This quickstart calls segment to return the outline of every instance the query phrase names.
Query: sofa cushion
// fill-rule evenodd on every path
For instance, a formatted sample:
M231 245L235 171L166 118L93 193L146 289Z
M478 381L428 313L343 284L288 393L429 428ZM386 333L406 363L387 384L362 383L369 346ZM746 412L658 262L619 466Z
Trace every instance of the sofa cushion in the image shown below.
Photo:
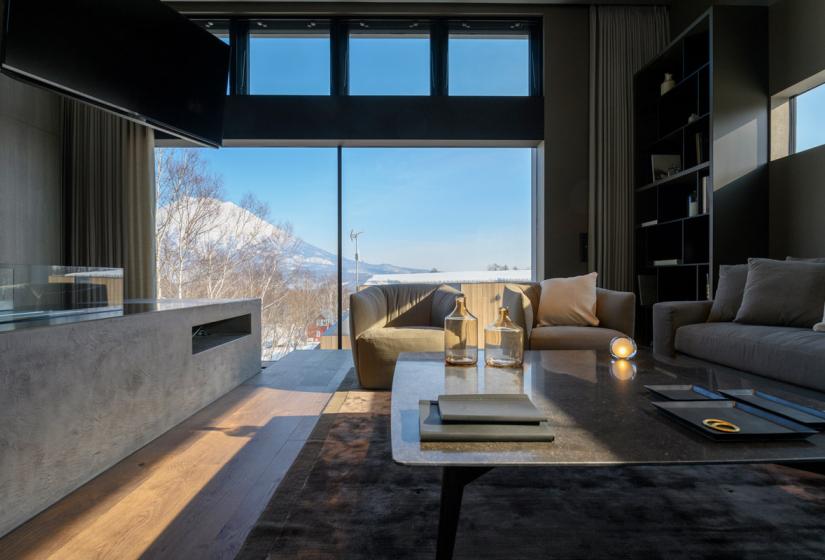
M596 315L597 305L597 273L594 272L586 275L569 278L554 278L541 281L541 290L537 317L539 325L582 326L598 326L599 320Z
M598 327L576 326L540 326L533 329L530 339L530 349L535 350L550 350L557 349L580 350L609 350L609 343L614 338L626 335L616 330Z
M707 322L730 322L734 320L741 305L748 275L748 264L740 265L721 265L719 271L719 283L710 313Z
M825 264L795 261L781 261L766 259L750 259L746 285L742 303L735 320L739 323L810 328L820 320L825 298Z
M684 326L677 330L675 344L677 351L697 358L825 392L825 336L809 329L729 323L702 323Z
M399 353L404 352L439 352L444 350L444 330L436 327L386 327L369 329L356 340L357 347L359 382L363 387L387 389L391 387L394 369Z

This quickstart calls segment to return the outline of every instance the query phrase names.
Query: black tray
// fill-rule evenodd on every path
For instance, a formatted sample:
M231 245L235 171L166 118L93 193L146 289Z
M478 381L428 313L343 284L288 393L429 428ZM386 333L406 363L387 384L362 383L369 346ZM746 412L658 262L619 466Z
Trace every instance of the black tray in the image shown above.
M804 439L818 433L817 431L788 419L738 401L724 400L708 400L706 401L690 401L652 402L654 406L669 416L716 441L779 441ZM719 432L702 424L702 421L710 418L721 419L737 425L741 431L736 433Z
M825 412L817 409L798 404L764 392L752 389L731 389L729 390L720 390L720 393L732 398L785 417L807 426L820 429L825 428Z
M695 401L718 400L725 400L725 397L700 385L645 385L644 387L648 390L667 399L677 401Z

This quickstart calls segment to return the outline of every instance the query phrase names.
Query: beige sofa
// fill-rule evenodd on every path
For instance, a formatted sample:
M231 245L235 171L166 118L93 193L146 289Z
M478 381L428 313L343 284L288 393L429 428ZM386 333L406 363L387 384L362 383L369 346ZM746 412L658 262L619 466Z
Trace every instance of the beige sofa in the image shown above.
M370 287L350 295L350 338L354 363L360 385L365 388L376 389L390 389L396 361L400 352L439 352L444 350L443 324L445 318L455 307L455 298L462 293L447 285L398 284Z
M599 326L538 326L536 318L542 287L537 282L525 284L508 284L504 289L502 305L508 309L511 319L525 329L525 348L535 350L568 349L588 349L607 350L611 339L618 336L633 336L635 325L635 294L631 293L597 289L597 304L596 315L599 320Z

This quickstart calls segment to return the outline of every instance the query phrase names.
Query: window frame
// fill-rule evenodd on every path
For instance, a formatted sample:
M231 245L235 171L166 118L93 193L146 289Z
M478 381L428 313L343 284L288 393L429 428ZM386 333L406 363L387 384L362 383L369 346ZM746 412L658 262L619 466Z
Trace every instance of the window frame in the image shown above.
M250 96L250 43L250 37L255 34L255 22L265 21L299 25L307 21L323 22L329 30L330 52L330 97L350 96L349 87L350 64L349 55L349 39L354 27L366 22L373 29L394 31L403 34L405 25L415 24L429 35L430 53L430 97L449 96L449 35L456 25L467 24L473 29L469 33L494 34L499 35L513 32L512 25L520 26L519 35L528 34L528 74L529 91L527 97L543 97L543 37L541 17L514 18L467 17L458 19L454 17L395 17L357 16L313 17L309 15L291 16L235 17L198 15L191 18L202 25L210 21L228 22L231 53L229 84L231 95ZM262 96L279 94L257 94ZM427 95L413 95L418 98Z

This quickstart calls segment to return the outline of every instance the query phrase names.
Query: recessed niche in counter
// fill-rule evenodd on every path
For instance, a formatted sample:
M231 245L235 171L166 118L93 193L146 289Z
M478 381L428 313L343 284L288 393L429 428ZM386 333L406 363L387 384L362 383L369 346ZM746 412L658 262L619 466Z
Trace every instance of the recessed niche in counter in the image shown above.
M251 315L247 314L215 322L201 325L196 325L192 327L192 353L196 354L223 344L251 335Z

